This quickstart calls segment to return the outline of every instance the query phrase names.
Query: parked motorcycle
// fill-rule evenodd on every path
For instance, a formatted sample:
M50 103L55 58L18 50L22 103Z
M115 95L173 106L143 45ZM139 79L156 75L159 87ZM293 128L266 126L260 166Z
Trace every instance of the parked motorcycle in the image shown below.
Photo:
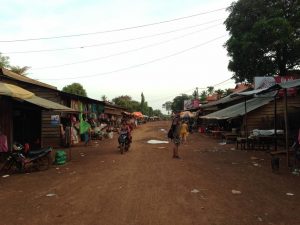
M118 138L120 150L121 154L125 153L124 152L129 150L130 146L130 142L128 137L128 133L126 132L120 132L119 138Z
M52 162L51 157L52 147L49 147L43 148L39 150L34 151L30 151L26 153L24 152L24 148L22 145L18 144L14 146L13 151L10 152L4 164L0 170L0 174L6 173L6 174L18 172L26 172L30 169L33 168L40 171L41 170L47 170Z

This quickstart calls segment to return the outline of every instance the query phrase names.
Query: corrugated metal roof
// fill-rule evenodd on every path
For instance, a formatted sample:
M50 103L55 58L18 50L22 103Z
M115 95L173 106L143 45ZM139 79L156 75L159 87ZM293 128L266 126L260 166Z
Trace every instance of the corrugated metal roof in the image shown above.
M34 95L33 97L26 99L23 100L25 101L43 108L45 109L57 111L72 112L77 112L77 111L73 109L60 104L52 101L46 100L48 99L41 98L37 96Z
M202 116L199 118L206 119L219 119L217 120L232 118L245 115L245 102L242 102L237 104L226 108L204 116ZM261 98L257 97L258 98L249 99L251 100L246 101L246 109L247 113L252 111L262 106L267 104L275 98L271 97L266 97Z
M10 78L16 80L32 84L48 88L56 90L58 89L54 86L44 83L38 81L27 77L22 75L17 74L11 71L4 68L0 68L0 75L2 75Z
M239 96L232 97L233 94L231 94L218 100L214 102L209 103L201 105L200 108L206 109L207 108L211 108L209 107L216 106L222 104L223 104L236 100L243 98Z
M279 83L275 84L270 87L261 89L257 89L250 91L238 93L233 94L232 96L247 96L263 94L271 92L282 89L286 89L295 87L300 86L300 79L295 79L297 80L290 80L283 83Z

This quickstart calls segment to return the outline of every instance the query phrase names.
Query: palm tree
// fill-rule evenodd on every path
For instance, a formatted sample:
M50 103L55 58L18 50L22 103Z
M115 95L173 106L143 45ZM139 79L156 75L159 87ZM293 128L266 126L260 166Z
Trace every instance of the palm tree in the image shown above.
M208 94L211 95L212 95L214 91L214 87L212 86L208 86L207 89Z
M108 100L107 96L106 95L102 95L101 98L103 102L104 100L104 102Z
M220 89L216 90L215 91L215 92L218 96L219 99L224 96L224 92L225 94L224 90Z
M18 66L10 66L10 70L13 72L23 76L27 76L28 74L28 70L31 68L27 66L22 67Z

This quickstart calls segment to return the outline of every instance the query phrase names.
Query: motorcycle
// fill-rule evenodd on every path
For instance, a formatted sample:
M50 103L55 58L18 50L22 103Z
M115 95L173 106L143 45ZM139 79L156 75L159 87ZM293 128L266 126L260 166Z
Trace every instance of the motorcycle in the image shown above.
M43 148L39 150L34 151L30 151L26 153L24 151L24 147L20 144L15 144L12 151L10 152L1 169L0 168L0 173L2 174L4 173L27 172L29 168L34 168L39 171L48 169L51 163L51 157L52 147L49 147Z
M128 151L130 146L130 142L128 137L128 133L126 132L120 132L119 138L118 138L120 149L121 154L122 154L126 151Z

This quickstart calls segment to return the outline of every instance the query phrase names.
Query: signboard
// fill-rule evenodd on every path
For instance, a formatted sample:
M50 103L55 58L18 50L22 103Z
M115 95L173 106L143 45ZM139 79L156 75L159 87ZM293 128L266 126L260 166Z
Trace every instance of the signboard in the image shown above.
M183 108L184 110L191 109L193 106L192 100L184 100L184 107Z
M254 79L255 85L255 89L258 89L267 88L274 85L279 83L283 83L290 80L292 80L296 79L292 76L277 76L273 77L255 77ZM296 88L291 88L287 89L288 96L291 96L296 95L297 91L296 92ZM278 96L283 96L283 90L280 90L278 94L280 95Z
M200 100L196 99L192 99L194 100L184 100L184 110L193 109L198 108L200 103Z
M59 115L51 115L51 125L59 125L60 123L60 119Z

